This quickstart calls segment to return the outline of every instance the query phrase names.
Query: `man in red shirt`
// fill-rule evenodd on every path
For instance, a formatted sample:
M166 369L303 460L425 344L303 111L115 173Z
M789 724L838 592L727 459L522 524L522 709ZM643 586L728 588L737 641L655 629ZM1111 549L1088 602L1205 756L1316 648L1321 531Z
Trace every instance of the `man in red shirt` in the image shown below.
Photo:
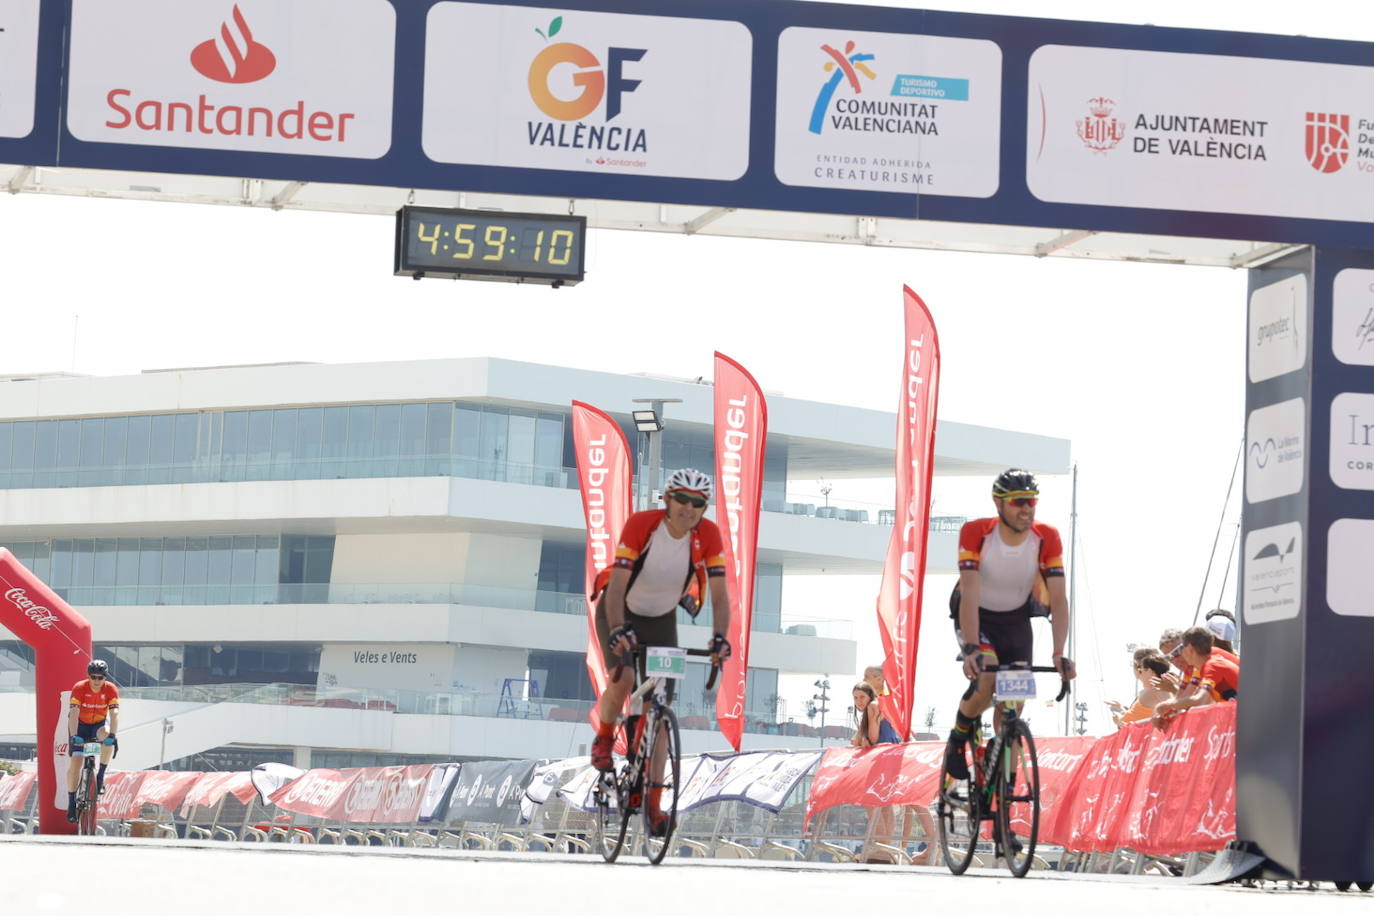
M1162 724L1175 714L1189 708L1237 699L1240 674L1238 661L1213 647L1213 636L1206 627L1192 627L1182 634L1180 657L1188 669L1186 682L1180 690L1177 698L1159 703L1155 709L1156 722Z
M88 679L76 682L71 691L68 722L69 749L91 741L102 741L107 737L114 739L118 728L119 694L117 687L108 680L108 664L97 658L88 665ZM82 761L80 757L72 753L68 776L68 820L73 823L77 819L75 794L79 778ZM98 791L103 792L103 781L114 745L102 747L97 776Z
M709 587L715 633L709 645L713 665L724 662L731 650L725 635L729 630L730 611L725 572L724 547L718 526L703 516L713 493L711 477L687 467L671 474L663 492L664 508L634 513L627 521L619 538L615 561L596 606L596 627L599 638L613 656L628 653L638 645L677 647L676 609L687 595L699 602ZM631 689L633 676L622 668L618 680L610 680L598 703L598 726L591 750L591 764L601 771L611 770L615 725ZM657 811L659 789L650 789L648 801L651 811ZM661 774L661 761L654 760L655 775ZM615 667L608 655L608 668Z

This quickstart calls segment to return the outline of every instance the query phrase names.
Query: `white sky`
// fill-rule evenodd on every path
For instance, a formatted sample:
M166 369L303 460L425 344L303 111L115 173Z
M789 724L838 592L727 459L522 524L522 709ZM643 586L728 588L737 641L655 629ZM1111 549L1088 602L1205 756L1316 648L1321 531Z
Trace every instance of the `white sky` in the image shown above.
M590 235L586 282L572 290L392 278L392 218L21 195L0 195L0 255L6 338L0 373L65 370L102 375L169 367L298 360L329 362L492 356L610 371L708 377L716 348L741 361L768 391L890 411L896 409L903 282L920 292L935 316L943 348L941 418L1070 438L1080 472L1078 598L1080 682L1094 733L1111 728L1101 710L1103 697L1129 698L1128 642L1152 643L1163 627L1190 625L1243 429L1245 273L1237 271L596 231ZM1129 5L1044 0L1033 8L1041 16L1374 40L1374 23L1345 3L1311 2L1300 5L1174 2ZM852 617L860 667L880 656L873 610L876 577L793 578L784 591L785 612ZM951 578L928 582L915 718L933 705L942 730L961 691L945 608ZM935 514L988 514L987 481L937 487ZM1067 479L1045 481L1040 518L1068 530L1070 488ZM1203 608L1215 607L1239 508L1233 496ZM935 3L950 10L1022 15L1024 2ZM829 721L844 711L856 672L828 672L836 695ZM789 678L782 693L800 722L811 679ZM872 493L838 480L830 499L874 499ZM1224 604L1233 604L1234 565Z

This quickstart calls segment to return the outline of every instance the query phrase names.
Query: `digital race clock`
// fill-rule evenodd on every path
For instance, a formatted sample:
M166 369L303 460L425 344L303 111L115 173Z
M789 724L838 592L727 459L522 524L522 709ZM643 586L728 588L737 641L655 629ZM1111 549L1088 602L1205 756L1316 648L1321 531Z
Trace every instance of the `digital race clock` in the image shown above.
M583 280L586 218L407 206L398 211L395 250L395 275L416 277L432 276L549 284L555 287L575 284Z

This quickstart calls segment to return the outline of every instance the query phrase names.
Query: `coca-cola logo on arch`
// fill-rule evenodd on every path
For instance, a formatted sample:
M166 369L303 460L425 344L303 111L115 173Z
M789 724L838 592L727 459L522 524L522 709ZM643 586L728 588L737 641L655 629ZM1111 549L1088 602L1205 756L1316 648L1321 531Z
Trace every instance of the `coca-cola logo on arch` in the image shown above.
M29 598L25 589L20 587L14 587L5 592L5 598L21 611L38 627L45 630L49 629L60 623L60 619L55 613L45 606L41 605Z

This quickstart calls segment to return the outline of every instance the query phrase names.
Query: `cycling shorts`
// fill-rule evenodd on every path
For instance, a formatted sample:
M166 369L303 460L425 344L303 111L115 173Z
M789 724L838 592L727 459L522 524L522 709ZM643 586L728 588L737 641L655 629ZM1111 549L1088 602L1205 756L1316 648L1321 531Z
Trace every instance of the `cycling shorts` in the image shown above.
M1006 612L998 612L979 608L979 642L985 664L1012 664L1018 662L1031 663L1033 652L1033 633L1031 623L1031 614L1024 608ZM954 626L956 639L962 648L963 643L962 632L956 620Z
M86 741L100 741L99 731L104 728L106 724L106 720L102 720L94 723L78 722L77 736Z
M677 611L654 617L645 617L634 613L627 608L625 612L625 621L634 628L639 645L678 647ZM604 653L609 655L607 648L610 636L610 629L607 619L605 606L606 596L604 592L597 603L595 621L597 637ZM676 681L668 680L668 700L671 704ZM606 657L608 671L614 668L615 662L613 658Z

